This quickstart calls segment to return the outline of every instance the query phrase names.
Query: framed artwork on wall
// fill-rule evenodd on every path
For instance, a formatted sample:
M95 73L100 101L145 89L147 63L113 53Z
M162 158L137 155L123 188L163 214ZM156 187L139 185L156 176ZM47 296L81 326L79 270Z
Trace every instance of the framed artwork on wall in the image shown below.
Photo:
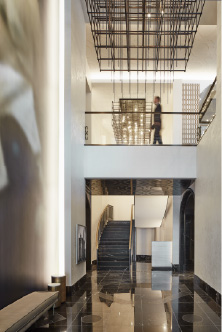
M78 264L86 261L86 243L87 239L86 238L86 227L82 225L77 224L76 227L76 264Z

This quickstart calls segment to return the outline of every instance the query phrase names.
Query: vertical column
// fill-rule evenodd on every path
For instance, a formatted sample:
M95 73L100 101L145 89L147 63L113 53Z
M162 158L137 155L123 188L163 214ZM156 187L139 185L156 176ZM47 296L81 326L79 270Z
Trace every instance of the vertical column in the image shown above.
M217 119L219 116L221 121L221 67L222 63L221 54L222 54L221 49L222 45L221 44L222 33L221 32L222 28L221 23L222 25L222 5L220 1L218 1L217 6L217 94L216 99L217 107L216 111L217 115Z
M85 226L85 190L84 167L84 154L85 132L85 120L86 98L86 27L82 5L82 1L78 0L72 0L71 3L71 138L71 148L69 151L71 155L71 231L69 235L71 238L71 246L66 250L71 251L71 283L72 285L84 276L86 272L86 263L84 262L77 265L77 254L78 242L76 234L77 224Z
M65 227L65 272L68 286L72 285L71 278L71 272L72 274L71 265L71 247L72 245L70 233L71 235L71 106L71 43L71 0L65 0L65 69L64 67L65 72L64 83L65 81L64 94L64 106L65 104L64 113L64 162L65 166L64 183L64 205Z

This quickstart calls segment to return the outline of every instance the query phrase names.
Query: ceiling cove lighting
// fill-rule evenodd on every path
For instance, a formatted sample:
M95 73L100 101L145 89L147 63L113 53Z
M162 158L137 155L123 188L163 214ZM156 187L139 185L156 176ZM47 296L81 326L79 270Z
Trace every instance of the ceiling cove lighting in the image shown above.
M186 71L186 70L205 2L205 0L85 0L86 4L99 66L101 71L124 72L162 72L164 73L169 72Z

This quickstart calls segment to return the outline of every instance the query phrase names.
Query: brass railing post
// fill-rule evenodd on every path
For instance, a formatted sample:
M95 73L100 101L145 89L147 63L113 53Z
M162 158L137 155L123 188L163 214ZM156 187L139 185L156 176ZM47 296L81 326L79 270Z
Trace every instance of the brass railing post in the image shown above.
M131 265L131 255L132 249L131 251L132 247L132 230L133 226L134 212L134 206L132 203L131 208L131 214L130 225L130 229L129 244L129 262Z
M109 220L113 220L113 206L109 205L107 205L103 211L100 217L97 228L96 237L96 247L98 251L99 241L101 236L104 228Z

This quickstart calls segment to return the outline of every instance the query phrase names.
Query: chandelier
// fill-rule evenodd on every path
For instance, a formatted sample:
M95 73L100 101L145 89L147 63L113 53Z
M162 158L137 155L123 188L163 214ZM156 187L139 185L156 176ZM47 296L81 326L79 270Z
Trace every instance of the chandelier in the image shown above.
M151 132L151 111L152 103L146 103L146 99L120 99L119 102L113 102L113 115L112 124L114 132L115 139L117 144L144 145L150 144ZM119 114L116 113L119 112Z
M167 72L186 71L187 66L193 45L198 26L205 2L205 0L85 0L86 2L89 19L99 66L101 71L121 71Z

